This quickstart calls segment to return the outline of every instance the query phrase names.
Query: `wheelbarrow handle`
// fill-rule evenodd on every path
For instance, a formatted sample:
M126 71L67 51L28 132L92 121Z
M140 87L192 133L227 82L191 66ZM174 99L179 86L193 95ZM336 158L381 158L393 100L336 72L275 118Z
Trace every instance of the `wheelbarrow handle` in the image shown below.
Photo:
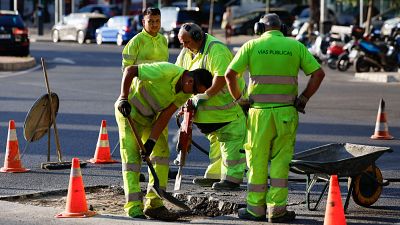
M291 166L295 166L298 165L303 166L309 168L313 170L315 170L315 172L328 174L330 175L323 167L318 164L316 164L304 161L298 160L292 160L290 164Z

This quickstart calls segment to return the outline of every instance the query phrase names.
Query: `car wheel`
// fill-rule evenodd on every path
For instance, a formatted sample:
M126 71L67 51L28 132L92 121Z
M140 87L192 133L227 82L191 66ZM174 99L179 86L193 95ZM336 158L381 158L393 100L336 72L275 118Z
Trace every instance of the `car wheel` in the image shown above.
M100 32L98 35L97 33L96 39L96 43L99 45L103 44L102 43L102 36Z
M59 41L59 31L57 30L53 30L52 33L52 40L55 44L56 43Z
M124 41L123 40L122 34L118 34L117 37L117 41L116 42L118 46L124 45L123 44Z
M77 41L79 44L83 44L85 40L85 36L84 32L80 30L80 31L77 32Z

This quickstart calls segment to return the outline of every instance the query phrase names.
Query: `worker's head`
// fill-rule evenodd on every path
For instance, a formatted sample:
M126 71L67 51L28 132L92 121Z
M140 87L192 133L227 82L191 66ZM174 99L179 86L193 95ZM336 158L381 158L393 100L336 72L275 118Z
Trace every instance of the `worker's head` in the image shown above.
M143 26L146 32L148 32L150 35L155 36L157 35L160 29L161 25L161 14L159 9L158 8L148 7L143 12L143 18L142 20Z
M182 78L182 89L184 93L192 93L194 94L203 93L212 85L213 77L211 73L208 70L204 69L194 69L196 70L189 71L185 71L185 72Z
M202 30L200 26L194 23L186 23L181 26L181 27L179 31L178 36L179 41L183 46L184 47L188 49L193 53L197 53L200 49L205 36L205 34Z
M261 16L260 21L255 24L254 29L255 34L257 34L259 35L267 31L274 30L280 30L281 28L281 21L278 15L274 13L267 13L269 14L265 14L262 18Z

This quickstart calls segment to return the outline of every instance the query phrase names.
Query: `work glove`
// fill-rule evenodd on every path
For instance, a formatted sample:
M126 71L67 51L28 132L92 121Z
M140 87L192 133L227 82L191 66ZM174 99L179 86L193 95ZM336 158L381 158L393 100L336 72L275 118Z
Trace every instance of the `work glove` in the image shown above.
M198 94L193 97L192 99L192 103L195 108L199 107L198 106L198 105L207 100L210 98L206 93L201 93L203 94Z
M298 112L300 112L304 114L305 114L305 110L304 110L307 103L309 99L303 95L301 95L297 97L296 98L294 102L294 106Z
M244 98L242 94L239 98L234 101L236 103L241 107L246 116L248 115L248 112L251 104L248 98Z
M118 108L118 109L124 117L128 117L130 114L131 110L131 106L128 100L129 99L119 99Z
M145 142L144 147L146 152L141 152L142 156L142 159L144 159L150 156L150 154L151 154L156 143L157 142L153 139L150 138Z

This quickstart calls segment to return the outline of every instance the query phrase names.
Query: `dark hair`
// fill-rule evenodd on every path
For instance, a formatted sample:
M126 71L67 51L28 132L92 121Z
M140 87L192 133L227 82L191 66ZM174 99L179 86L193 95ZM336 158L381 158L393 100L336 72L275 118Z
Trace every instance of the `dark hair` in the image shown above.
M143 11L143 16L150 15L161 15L161 13L159 9L160 8L148 7Z
M198 85L202 85L206 87L207 89L212 86L213 77L211 73L208 70L204 69L196 69L192 71L189 71L190 76L192 76L194 81L193 86L194 94L196 94L198 93L197 89Z

